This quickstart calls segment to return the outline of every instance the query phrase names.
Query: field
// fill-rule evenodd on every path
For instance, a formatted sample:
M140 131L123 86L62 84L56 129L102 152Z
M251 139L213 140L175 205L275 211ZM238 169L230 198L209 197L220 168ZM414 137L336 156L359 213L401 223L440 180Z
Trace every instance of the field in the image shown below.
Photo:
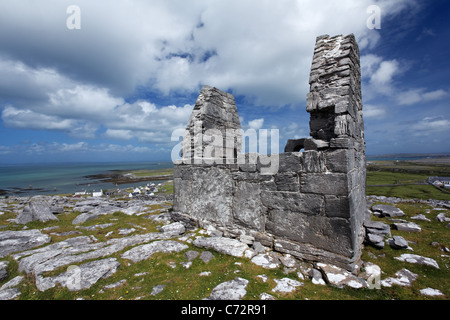
M450 295L450 279L448 254L442 250L450 247L449 230L445 223L437 222L436 217L441 211L448 215L449 209L438 210L430 205L421 203L400 203L395 205L405 212L407 220L416 215L424 214L430 221L417 221L423 230L417 233L395 230L391 230L393 236L398 235L404 237L414 251L393 249L387 244L382 250L365 245L361 260L378 265L382 271L381 280L394 276L399 269L406 268L419 276L410 288L396 285L379 289L369 289L337 288L330 285L316 285L304 273L305 279L299 278L298 272L281 267L269 270L254 264L245 258L237 258L212 251L214 257L208 264L196 257L189 269L183 265L187 262L185 252L166 254L158 253L146 260L133 264L121 257L122 251L110 255L122 264L113 276L99 281L89 289L73 292L64 287L57 286L44 292L37 290L34 278L28 275L19 287L22 293L18 299L25 300L73 300L77 299L92 300L200 300L208 297L212 290L221 283L240 277L250 280L244 300L258 300L261 293L269 293L277 300L403 300L413 299L426 300L430 299L447 300ZM450 200L450 195L423 182L430 175L446 175L450 168L444 164L391 163L378 162L369 166L367 176L367 194L391 196L404 198L435 199ZM112 233L114 237L119 236L119 230L134 227L137 233L157 232L162 223L148 218L171 210L172 202L167 201L161 204L148 205L146 216L130 216L119 212L86 222L83 227L111 223L115 224L104 229L92 230L73 227L72 222L79 212L69 210L65 213L59 216L59 220L45 223L31 222L25 226L29 229L39 229L52 236L52 244L73 237L55 235L76 230L83 235L93 237L100 242L107 241L107 234ZM434 259L441 268L437 269L432 267L402 262L394 259L403 253L413 253ZM10 222L16 215L15 208L19 203L11 203L1 211L0 222L1 230L22 230L23 226L17 226ZM275 280L287 277L304 283L295 292L286 294L271 292L276 285ZM24 275L18 271L18 263L10 256L3 259L9 261L8 278L0 282L0 287L15 276ZM134 176L142 178L154 175L170 175L173 171L165 169L165 172L129 172ZM419 291L425 288L439 289L445 295L440 297L425 297ZM173 182L166 182L159 192L168 194L173 192ZM164 290L160 294L152 295L152 289L158 285L165 285ZM190 239L203 234L200 228L190 234ZM190 250L205 251L186 241ZM380 221L390 224L388 219L372 217L372 220ZM109 289L105 286L119 282L117 287ZM205 272L209 272L209 276L198 276ZM261 275L266 275L267 281L262 280Z
M450 200L450 191L435 187L425 182L429 176L450 176L450 165L442 160L433 162L430 158L423 161L377 161L369 162L367 169L367 195L377 195L402 198L432 199L443 200Z

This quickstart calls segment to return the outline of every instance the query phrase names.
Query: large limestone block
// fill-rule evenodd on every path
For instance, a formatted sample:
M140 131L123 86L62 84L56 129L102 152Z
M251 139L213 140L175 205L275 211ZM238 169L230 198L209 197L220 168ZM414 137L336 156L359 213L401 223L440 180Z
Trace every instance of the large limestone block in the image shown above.
M233 212L233 216L238 223L255 230L260 231L264 231L265 219L263 215L261 209L260 192L260 187L259 183L254 183L243 181L237 183L235 195L235 204Z

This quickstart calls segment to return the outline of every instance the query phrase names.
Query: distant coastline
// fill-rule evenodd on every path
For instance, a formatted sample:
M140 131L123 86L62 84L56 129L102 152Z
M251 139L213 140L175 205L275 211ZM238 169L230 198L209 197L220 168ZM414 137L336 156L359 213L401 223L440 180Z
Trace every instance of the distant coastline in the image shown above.
M124 173L140 170L159 170L169 168L173 168L173 162L136 162L124 163L74 163L11 165L0 165L0 196L22 196L68 194L83 191L96 191L108 189L136 187L144 182L164 181L172 178L168 175L160 175L133 177Z
M392 154L370 155L366 155L367 160L369 161L373 160L374 161L393 161L397 160L401 161L416 160L429 159L450 158L450 153L399 153L397 154Z
M90 191L104 189L134 187L144 182L167 181L173 178L171 174L152 175L152 177L129 174L130 172L142 170L153 170L173 168L173 162L121 162L119 163L62 163L40 164L0 164L0 196L10 196L15 195L22 196L43 195L64 194L73 193L85 190ZM367 161L406 161L433 164L450 165L450 153L400 153L397 154L367 155Z

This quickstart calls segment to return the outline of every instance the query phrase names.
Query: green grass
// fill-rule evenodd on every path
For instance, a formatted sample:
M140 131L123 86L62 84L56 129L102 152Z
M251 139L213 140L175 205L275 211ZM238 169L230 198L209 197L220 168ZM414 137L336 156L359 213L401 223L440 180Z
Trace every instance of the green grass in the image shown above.
M208 264L196 257L189 269L183 268L182 263L187 261L184 255L186 250L179 253L168 254L158 253L146 260L136 263L120 258L123 252L130 249L129 247L113 255L121 264L116 273L110 277L99 281L89 289L73 292L59 286L43 292L38 291L31 276L27 276L20 288L22 292L20 299L27 300L72 300L78 298L100 300L134 299L151 300L159 299L168 300L197 300L208 297L214 287L223 282L240 277L250 280L244 300L258 300L261 293L266 292L278 299L311 300L361 300L372 299L379 300L402 299L447 299L445 298L428 298L421 295L418 290L428 287L437 289L444 293L446 297L450 296L450 275L448 270L449 260L439 248L430 245L434 240L448 247L450 243L449 233L444 223L436 222L435 217L440 211L432 210L427 204L398 204L406 215L406 219L418 214L425 214L431 221L429 222L420 221L423 231L418 234L392 230L392 235L402 235L406 240L414 242L410 246L414 248L414 253L435 259L439 265L440 269L412 264L395 260L401 254L410 252L405 250L394 250L387 245L381 250L368 246L364 248L362 259L379 265L383 271L382 279L393 276L399 269L406 268L419 275L419 279L414 282L412 288L395 286L391 288L369 289L336 288L329 285L325 286L315 285L309 280L300 280L305 284L293 293L287 294L274 293L270 291L277 285L274 280L286 277L299 280L296 271L285 275L283 267L268 270L254 264L247 259L234 257L214 252L214 257ZM80 230L85 235L93 235L101 241L106 240L103 235L109 231L116 231L120 228L130 227L134 224L146 227L146 231L137 229L136 234L156 231L158 225L142 216L129 216L117 212L88 222L82 226L113 222L115 226L102 230L92 231ZM59 215L60 222L51 222L44 227L59 224L60 228L49 232L61 232L71 228L71 222L77 213ZM18 264L10 257L6 257L9 262L8 271L11 275L5 280L0 285L20 274L17 270ZM127 282L114 289L104 289L105 285L117 282L123 279ZM151 295L152 288L157 285L165 285L164 291L155 296ZM264 274L268 277L268 281L264 282L256 276ZM198 275L205 271L212 272L210 276L202 277ZM52 236L52 244L65 238ZM188 243L189 250L204 251ZM27 227L43 227L36 223L29 223ZM157 210L159 206L153 206L148 210ZM148 274L138 276L134 274L148 272ZM388 223L386 219L373 218ZM59 270L64 272L67 266Z
M450 295L450 254L442 251L442 247L450 248L450 235L445 223L439 223L435 218L439 212L446 212L450 216L450 210L438 211L427 205L418 203L402 203L395 205L404 211L408 221L413 215L424 214L432 221L416 221L422 228L422 232L412 233L391 229L392 235L400 235L409 241L414 251L392 249L388 244L381 250L365 245L362 254L362 260L372 262L380 266L383 273L381 279L393 277L396 272L404 267L420 276L411 287L394 286L390 288L368 289L336 288L330 285L325 286L313 284L310 279L300 280L295 271L285 275L283 267L268 270L254 264L247 259L229 256L212 251L214 257L208 264L196 257L189 269L184 268L182 263L187 261L184 255L187 250L171 254L156 254L146 260L136 263L121 258L121 253L132 248L129 247L110 256L120 261L120 266L115 274L108 278L100 280L89 289L73 292L63 287L58 286L43 292L37 291L33 276L25 276L25 280L20 286L22 300L73 300L79 298L90 300L116 300L121 299L132 300L136 299L149 300L198 300L209 296L213 288L219 284L240 277L250 280L244 300L258 300L261 293L265 292L281 300L388 300L395 299L446 300ZM107 223L115 223L111 227L91 231L74 227L71 222L80 213L68 211L58 215L59 221L51 221L46 223L32 222L25 225L29 229L40 229L57 226L59 227L50 231L43 231L51 236L53 244L74 236L58 236L49 234L76 230L81 232L80 236L93 236L101 241L121 236L117 231L122 228L136 228L134 235L158 231L159 224L140 216L129 216L119 212L86 222L83 226L89 226ZM423 186L409 186L379 187L368 187L368 194L374 194L418 198L422 199L439 198L434 192L441 193L437 189L430 191ZM368 184L394 184L398 181L413 181L421 179L421 175L405 173L380 171L368 173ZM404 253L413 253L434 259L439 264L440 269L403 262L393 259ZM271 291L276 285L274 280L288 277L303 282L303 286L293 293L287 294L275 293ZM17 217L11 208L1 209L6 213L0 217L0 225L9 226L1 230L22 230L24 226L16 226L5 220ZM18 264L10 255L2 259L10 262L7 270L9 274L8 278L0 282L0 286L18 275L25 275L18 272ZM444 292L445 297L426 297L421 295L419 291L427 286ZM155 214L166 209L164 205L149 205L147 209ZM151 295L152 288L157 285L165 285L164 291L155 296ZM116 288L107 290L104 286L123 280L127 282ZM165 192L173 192L173 183L164 183ZM371 219L388 223L392 223L386 218L373 218ZM188 243L189 250L204 251ZM269 279L264 283L258 276L265 274ZM198 276L203 271L211 272L210 276ZM431 242L438 242L439 246L430 246ZM111 231L115 232L107 238L106 234ZM134 276L145 271L149 274ZM65 265L59 271L67 270Z
M137 170L130 172L133 176L138 177L147 177L158 176L169 175L173 175L173 168L171 168L169 169L148 170Z
M423 184L429 176L437 172L427 172L425 166L414 165L412 171L416 172L418 168L422 168L424 173L421 174L408 172L406 164L403 168L405 171L400 172L394 170L393 166L380 161L375 165L370 165L366 175L367 177L366 183L367 185L366 191L367 195L375 195L393 197L415 199L427 199L450 200L450 192L440 189L428 184ZM442 171L449 170L448 166L441 166L439 167L432 167L436 170L438 169Z

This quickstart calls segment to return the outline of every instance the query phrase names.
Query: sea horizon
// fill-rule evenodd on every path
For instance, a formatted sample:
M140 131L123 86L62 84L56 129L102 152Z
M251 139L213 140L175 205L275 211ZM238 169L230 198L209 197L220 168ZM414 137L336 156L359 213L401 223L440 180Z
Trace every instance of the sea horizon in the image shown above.
M114 161L108 162L104 161L92 162L56 162L34 163L0 163L0 196L22 196L45 195L68 194L83 191L90 192L116 188L123 189L131 187L135 187L143 184L143 182L136 182L117 186L110 182L103 182L90 176L107 173L113 171L127 171L149 169L164 169L173 167L173 162L169 160L165 161ZM413 153L407 154L403 154L366 155L367 161L377 161L416 160L449 156L449 153L423 153L425 154Z
M103 182L95 178L90 176L107 173L113 171L124 171L158 169L172 168L174 164L170 161L132 161L130 162L76 162L54 163L16 164L0 164L0 195L13 196L53 195L58 194L68 194L83 191L91 192L109 189L125 189L131 187L135 187L144 184L143 182L138 183L122 184L117 186L110 182Z

